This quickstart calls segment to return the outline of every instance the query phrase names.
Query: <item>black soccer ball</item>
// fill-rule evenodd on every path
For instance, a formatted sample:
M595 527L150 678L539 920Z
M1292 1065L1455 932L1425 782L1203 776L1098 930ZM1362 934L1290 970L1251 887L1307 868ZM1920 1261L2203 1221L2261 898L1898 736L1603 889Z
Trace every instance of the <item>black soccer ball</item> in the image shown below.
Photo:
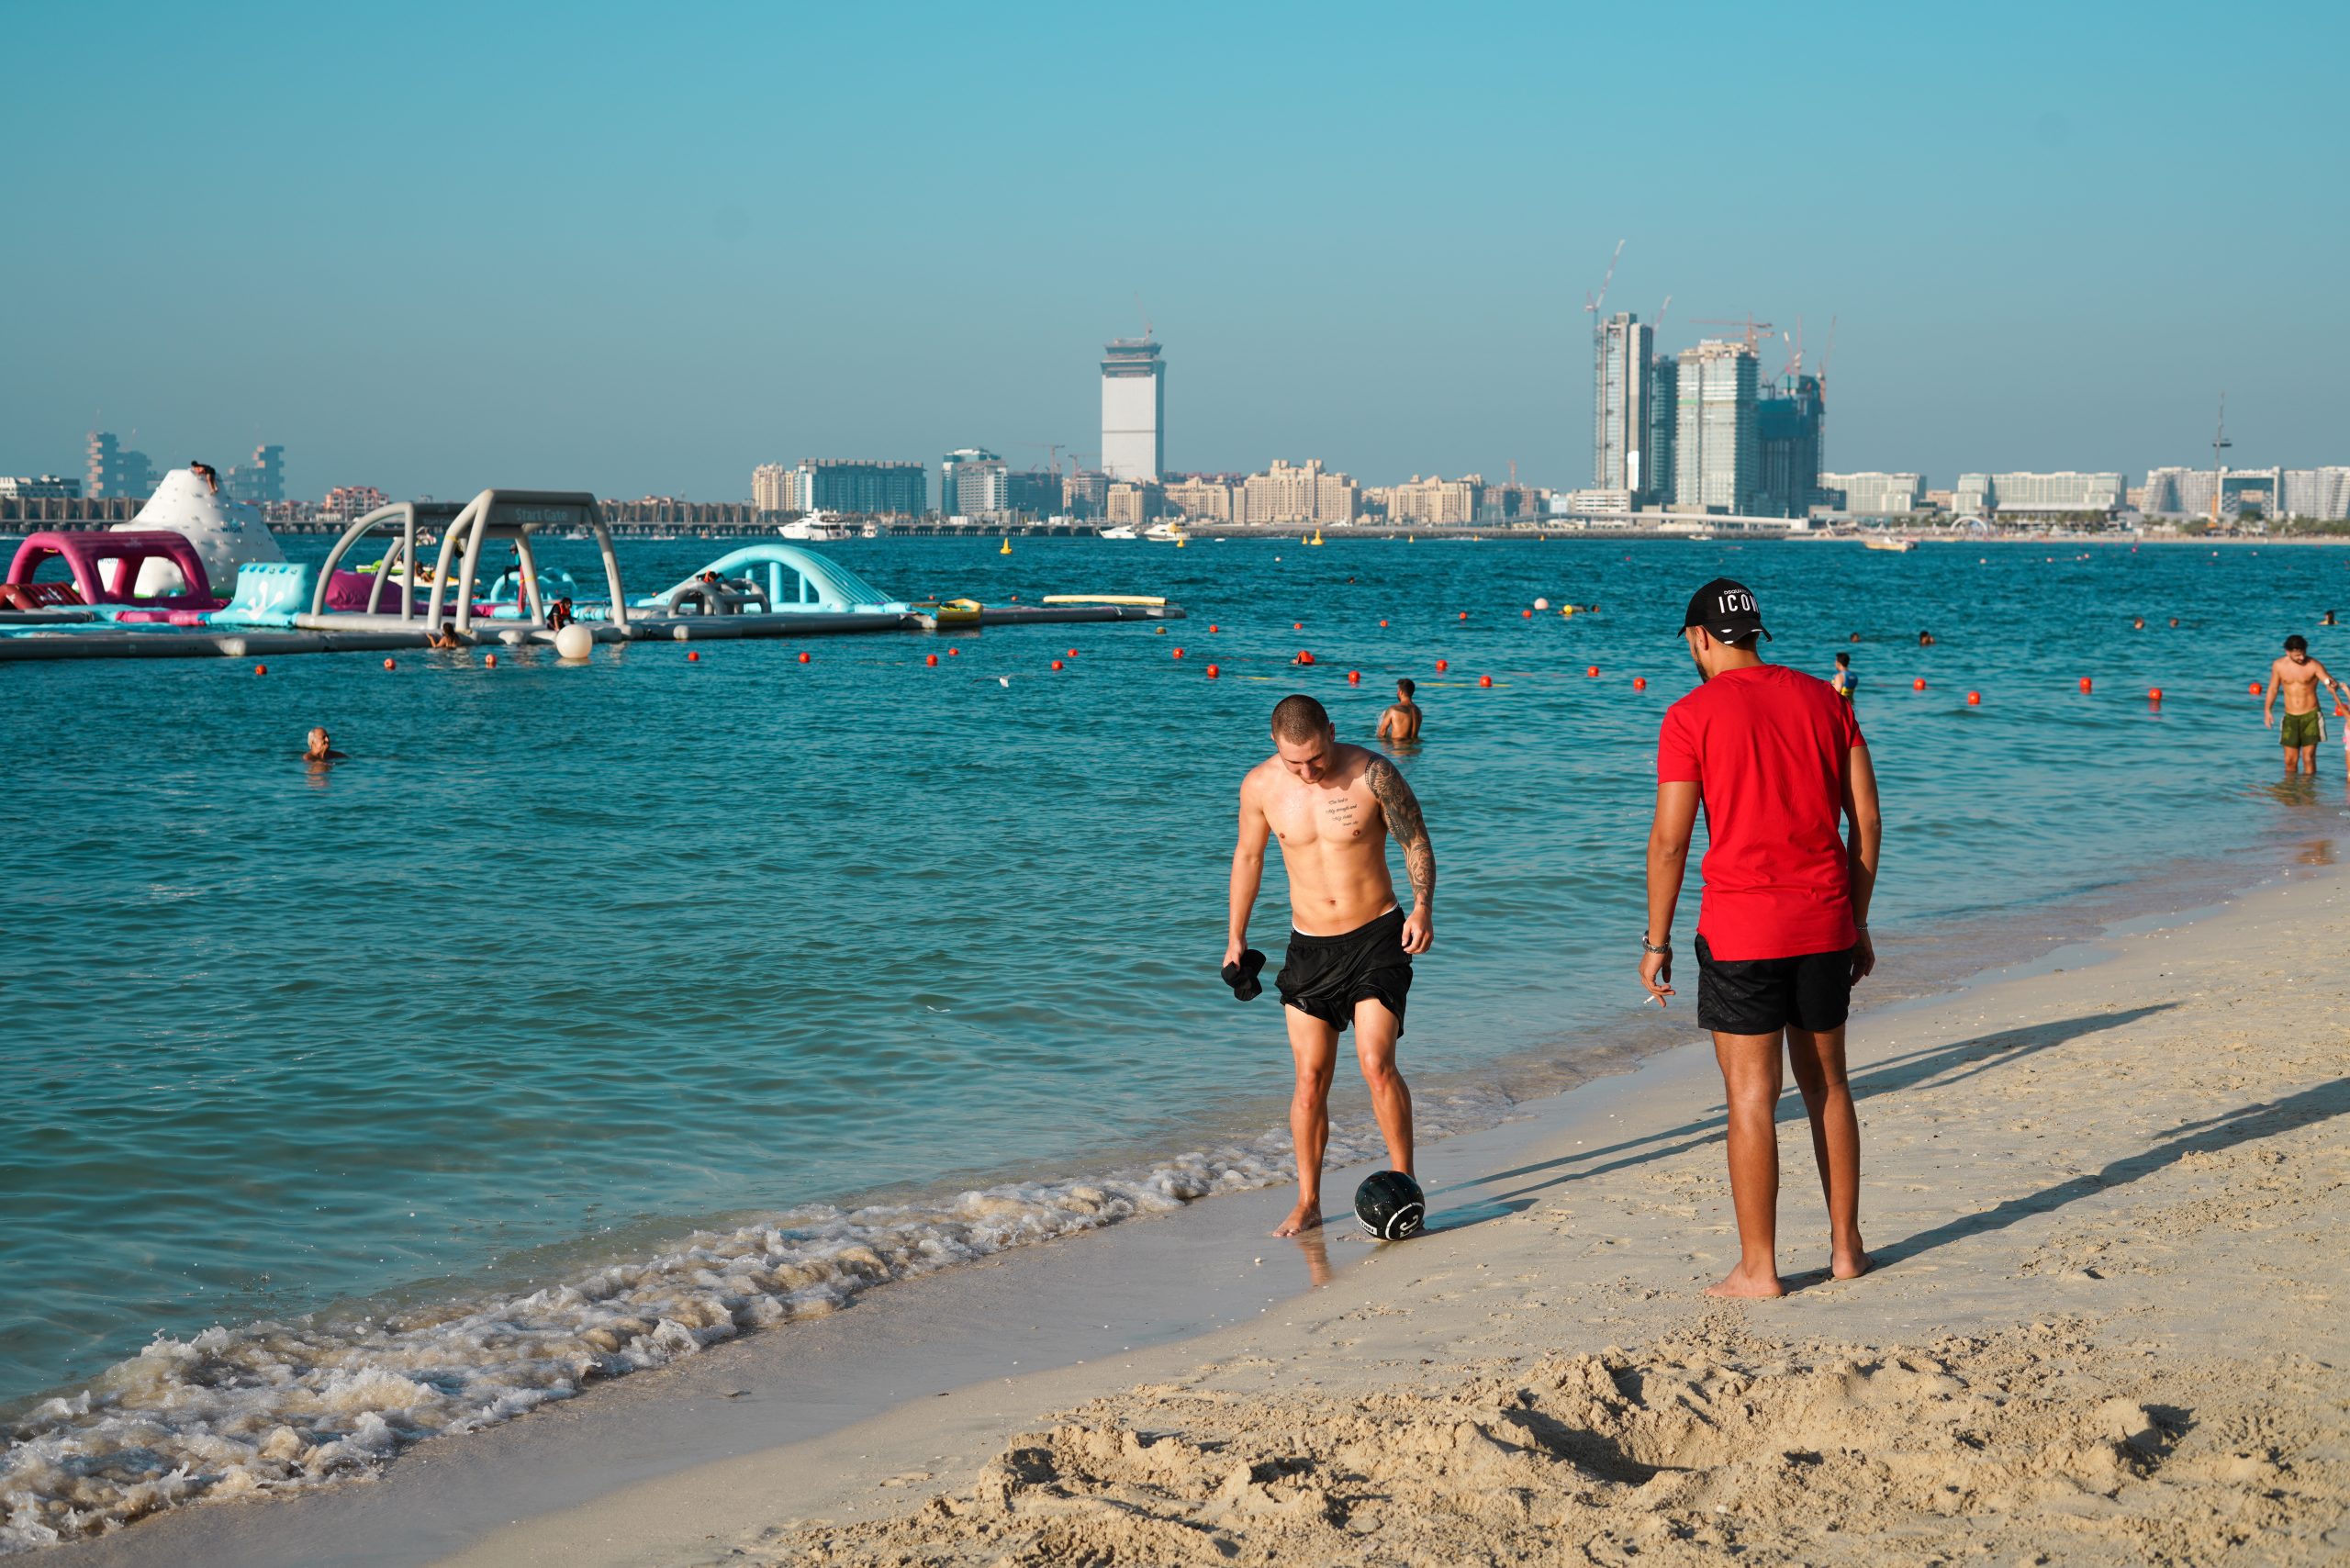
M1362 1230L1377 1238L1389 1241L1404 1239L1418 1233L1424 1226L1426 1205L1422 1190L1410 1175L1392 1170L1382 1170L1367 1178L1359 1187L1355 1199L1355 1212Z

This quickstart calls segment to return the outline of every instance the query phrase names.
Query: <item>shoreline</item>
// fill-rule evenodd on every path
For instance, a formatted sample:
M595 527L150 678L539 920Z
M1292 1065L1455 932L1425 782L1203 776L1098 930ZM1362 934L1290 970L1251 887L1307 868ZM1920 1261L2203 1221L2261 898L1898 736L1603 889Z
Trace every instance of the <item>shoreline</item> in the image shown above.
M1306 1290L1295 1254L1259 1235L1284 1204L1279 1182L1102 1230L1086 1249L1046 1242L898 1284L859 1300L857 1312L791 1325L789 1334L745 1336L543 1407L532 1418L419 1446L370 1484L335 1485L258 1506L177 1508L101 1540L47 1550L69 1562L423 1562L461 1547L457 1536L519 1518L512 1494L531 1496L530 1509L597 1507L596 1498L664 1473L689 1474L786 1443L803 1449L885 1416L898 1383L859 1384L858 1369L949 1388L974 1364L1021 1381L1035 1377L1042 1343L1063 1363L1080 1363L1231 1331L1231 1325ZM1508 1108L1505 1121L1430 1144L1431 1195L1481 1221L1500 1217L1473 1189L1445 1192L1438 1173L1465 1162L1509 1162L1508 1151L1601 1126L1662 1095L1704 1092L1712 1069L1701 1053L1674 1048L1639 1057L1626 1074ZM1858 1015L1864 1031L2036 972L2079 949L2027 934L2004 965L1979 971L1958 989L1877 1002ZM1369 1254L1334 1225L1325 1235L1341 1282ZM1046 1324L1045 1298L1071 1308L1048 1327L992 1327L971 1320L1004 1311ZM2112 913L2118 927L2177 919L2176 913ZM318 1530L327 1522L347 1547L319 1558ZM412 1500L427 1500L437 1519L431 1530L417 1529ZM2202 890L2167 881L2131 885L2193 897ZM1343 1193L1356 1173L1334 1170L1331 1191ZM1080 1364L1063 1364L1059 1375L1086 1375Z

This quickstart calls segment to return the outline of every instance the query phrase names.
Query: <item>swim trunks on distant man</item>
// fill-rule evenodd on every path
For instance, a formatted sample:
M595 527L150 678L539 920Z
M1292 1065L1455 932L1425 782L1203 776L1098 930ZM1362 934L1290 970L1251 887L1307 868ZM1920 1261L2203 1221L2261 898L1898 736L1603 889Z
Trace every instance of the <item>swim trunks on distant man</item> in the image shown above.
M2297 633L2285 639L2286 655L2273 661L2264 702L2264 726L2276 725L2275 703L2281 689L2285 700L2285 712L2280 731L2288 774L2314 770L2315 748L2324 739L2324 722L2318 693L2321 687L2332 689L2338 701L2344 689L2320 662L2309 656L2307 640Z

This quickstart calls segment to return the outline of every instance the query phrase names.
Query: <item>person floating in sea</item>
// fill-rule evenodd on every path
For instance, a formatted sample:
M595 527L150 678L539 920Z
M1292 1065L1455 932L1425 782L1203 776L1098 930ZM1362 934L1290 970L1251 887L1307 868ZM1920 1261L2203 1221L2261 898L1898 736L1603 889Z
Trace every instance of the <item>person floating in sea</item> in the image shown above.
M2145 630L2145 619L2142 616L2133 619L2132 630Z
M1857 677L1852 673L1850 653L1841 651L1835 655L1835 669L1830 682L1830 687L1849 704L1853 701L1857 688Z
M1866 921L1878 864L1881 826L1874 773L1852 710L1825 682L1761 659L1757 640L1768 636L1751 592L1725 577L1701 588L1685 610L1684 634L1702 683L1666 711L1659 738L1658 799L1647 855L1648 920L1639 978L1661 1006L1672 994L1672 929L1696 815L1702 803L1709 837L1695 948L1699 970L1696 1022L1712 1034L1726 1089L1728 1159L1740 1241L1740 1261L1708 1294L1762 1298L1785 1294L1774 1257L1779 1176L1775 1119L1784 1047L1804 1101L1829 1208L1831 1274L1851 1279L1870 1269L1858 1218L1859 1133L1845 1071L1845 1032L1852 988L1875 963Z
M1935 639L1930 631L1921 630L1918 639L1918 646L1931 646L1935 644Z
M1424 714L1415 700L1416 683L1408 678L1399 678L1396 684L1397 700L1382 712L1375 737L1398 745L1415 745L1419 738Z
M2280 688L2285 698L2285 715L2279 736L2285 750L2285 769L2288 775L2305 769L2313 774L2316 747L2324 737L2324 719L2318 695L2320 686L2331 689L2338 700L2344 692L2343 684L2332 678L2322 664L2309 655L2306 639L2296 633L2284 640L2285 655L2273 662L2264 699L2264 727L2277 727L2275 706Z
M2333 626L2337 624L2335 612L2329 609L2324 615L2322 624L2325 626Z
M314 727L307 734L304 758L306 762L317 764L346 759L347 754L332 748L330 733L323 726Z
M1288 880L1292 929L1285 962L1277 978L1296 1072L1290 1120L1296 1151L1300 1201L1273 1234L1295 1235L1322 1225L1320 1182L1328 1130L1327 1103L1340 1033L1354 1026L1359 1060L1393 1170L1413 1175L1412 1099L1394 1061L1416 957L1431 948L1435 858L1418 801L1393 763L1360 747L1338 743L1327 713L1315 699L1299 693L1283 699L1272 711L1275 754L1250 770L1240 785L1237 842L1230 879L1227 970L1241 964L1270 836L1278 835ZM1384 849L1391 834L1403 851L1415 903L1408 916L1398 907Z
M457 635L453 622L444 621L428 641L428 647L436 650L453 650L465 645Z

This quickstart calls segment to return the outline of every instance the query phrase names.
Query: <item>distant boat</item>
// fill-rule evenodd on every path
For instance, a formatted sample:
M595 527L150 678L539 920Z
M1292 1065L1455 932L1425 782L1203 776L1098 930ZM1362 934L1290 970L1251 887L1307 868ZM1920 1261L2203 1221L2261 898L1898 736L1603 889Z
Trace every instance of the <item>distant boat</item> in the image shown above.
M840 542L853 537L848 525L821 512L812 512L805 516L780 526L777 532L781 538L796 542Z
M1908 553L1916 548L1916 540L1886 534L1873 534L1865 537L1863 541L1865 549L1897 553Z
M1183 543L1186 536L1180 525L1171 521L1158 523L1149 529L1142 537L1152 542Z
M1139 539L1141 535L1131 526L1121 524L1100 530L1097 536L1106 540L1122 540L1128 541Z

